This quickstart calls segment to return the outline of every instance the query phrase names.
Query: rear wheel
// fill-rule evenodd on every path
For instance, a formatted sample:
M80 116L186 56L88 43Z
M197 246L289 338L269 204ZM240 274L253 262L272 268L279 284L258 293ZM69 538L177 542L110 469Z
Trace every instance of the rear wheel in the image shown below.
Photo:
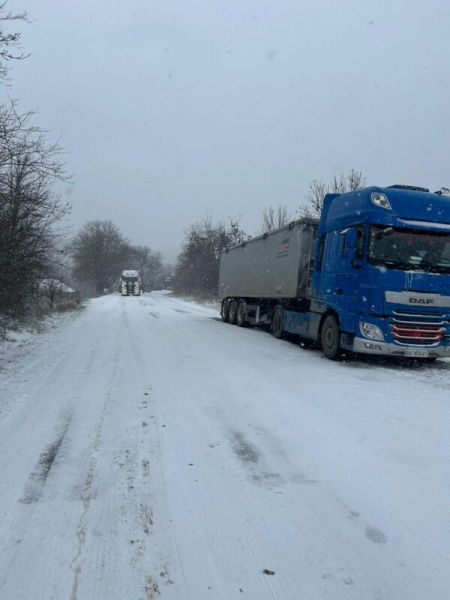
M230 304L228 314L228 321L231 325L236 323L237 309L237 303L235 299L233 299Z
M221 310L221 316L223 321L226 322L228 321L228 314L229 304L228 300L224 300L222 303Z
M323 324L321 332L321 345L325 356L332 360L338 360L341 354L340 341L340 328L337 320L334 315L327 315Z
M282 306L277 306L273 312L272 321L272 331L275 337L279 339L283 337L284 329L284 311Z
M244 326L246 322L245 323L246 311L246 304L244 300L240 300L238 303L236 320L236 324L240 327Z

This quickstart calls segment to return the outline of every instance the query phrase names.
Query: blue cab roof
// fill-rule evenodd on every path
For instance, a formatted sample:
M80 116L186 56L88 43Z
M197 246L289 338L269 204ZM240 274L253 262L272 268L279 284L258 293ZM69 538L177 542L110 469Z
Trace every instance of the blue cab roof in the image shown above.
M450 196L441 195L434 193L389 187L385 188L374 186L339 195L335 194L327 194L324 199L324 205L320 227L321 231L332 231L365 222L407 227L409 221L413 221L417 227L419 222L423 222L423 226L429 228L431 224L445 224L450 225ZM379 193L386 194L392 209L383 208L374 204L371 198L372 193Z

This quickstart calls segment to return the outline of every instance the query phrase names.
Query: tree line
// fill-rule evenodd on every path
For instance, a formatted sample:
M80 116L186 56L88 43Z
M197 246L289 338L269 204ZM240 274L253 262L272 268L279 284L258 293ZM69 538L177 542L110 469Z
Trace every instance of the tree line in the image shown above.
M138 269L145 284L149 287L160 285L164 274L161 255L147 247L134 245L125 238L111 221L95 221L87 223L67 245L68 230L64 226L64 219L71 210L70 204L63 200L58 190L58 184L72 182L64 163L64 152L58 142L53 141L49 133L35 124L36 116L34 111L20 112L18 100L8 100L0 104L0 329L16 320L57 305L58 297L71 291L64 283L75 286L86 296L99 295L114 288L124 267ZM28 22L27 12L15 13L8 10L6 2L0 2L0 89L11 88L10 69L12 62L28 58L22 50L20 33L8 31L18 22Z
M59 270L61 263L60 247L64 229L60 227L63 217L70 211L70 206L62 200L56 189L57 182L67 182L71 179L65 171L62 148L52 140L49 133L36 125L34 111L20 112L17 100L8 100L0 104L0 325L6 320L26 314L34 304L42 289L41 282ZM16 22L28 20L27 13L10 13L4 1L0 6L0 87L6 89L11 86L9 75L11 62L26 58L22 51L20 33L7 30Z
M123 269L132 269L139 270L142 282L147 290L162 287L165 271L160 253L152 251L148 246L133 245L123 235L115 224L110 220L101 221L96 220L86 223L66 248L72 260L72 277L84 296L97 296L112 291L117 288L120 275Z

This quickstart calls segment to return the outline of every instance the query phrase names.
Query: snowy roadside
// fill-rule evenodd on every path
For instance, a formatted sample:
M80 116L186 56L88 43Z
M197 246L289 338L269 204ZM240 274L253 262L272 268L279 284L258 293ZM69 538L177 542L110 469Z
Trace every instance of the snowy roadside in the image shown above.
M54 312L44 317L30 319L26 322L14 326L6 330L0 331L0 374L6 371L21 358L25 356L34 348L38 346L47 338L46 334L66 326L80 316L88 305L88 301L85 301L76 308L62 312Z
M450 368L450 358L443 358L438 360L435 365L425 365L419 362L403 362L387 357L381 357L355 354L346 356L343 362L354 368L362 367L387 369L390 371L422 372L429 375L433 370L439 381L441 373L447 382L448 370ZM178 295L170 291L157 292L170 299L175 300L211 310L220 318L221 304L219 299L203 299L193 296ZM284 342L299 345L304 349L305 343L293 336ZM312 353L321 354L320 350L310 349ZM269 331L267 335L271 335Z
M191 303L192 304L196 304L208 308L212 309L220 313L220 302L218 298L216 299L213 298L209 299L203 299L193 296L178 295L173 293L174 292L167 291L166 294L169 297Z

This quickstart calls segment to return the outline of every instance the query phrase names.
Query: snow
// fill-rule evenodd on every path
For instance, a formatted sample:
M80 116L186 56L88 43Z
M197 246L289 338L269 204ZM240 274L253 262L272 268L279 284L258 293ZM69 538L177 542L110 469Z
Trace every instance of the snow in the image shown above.
M124 270L122 273L122 277L137 277L139 276L139 272L136 270Z
M450 363L442 360L431 366L402 368L390 363L353 360L340 364L324 360L320 354L254 329L243 329L221 323L217 310L157 293L136 297L107 296L92 301L84 312L47 332L20 340L0 357L0 599L5 600L140 600L157 599L228 600L236 598L291 600L353 599L438 600L448 597L450 542L449 515L450 481L448 476Z
M49 290L53 289L60 293L77 293L73 289L56 279L43 279L40 283L40 287L44 290Z

